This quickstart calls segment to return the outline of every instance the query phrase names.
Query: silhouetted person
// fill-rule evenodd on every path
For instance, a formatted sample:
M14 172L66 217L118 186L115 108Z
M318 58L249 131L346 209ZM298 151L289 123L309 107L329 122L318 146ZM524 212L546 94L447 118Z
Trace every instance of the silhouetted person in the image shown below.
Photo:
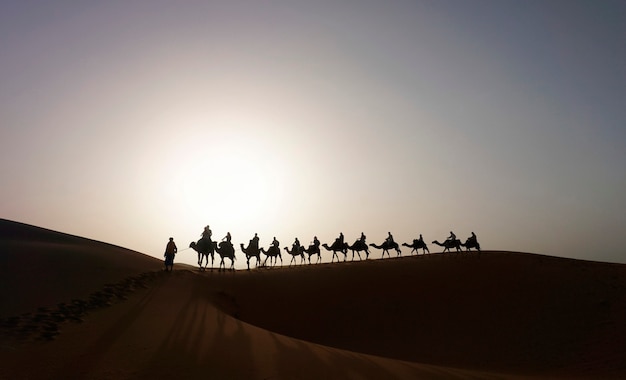
M294 242L292 246L292 252L297 253L299 253L300 247L301 246L298 238L296 237Z
M169 270L173 270L173 263L175 255L177 252L177 247L172 237L170 237L168 242L166 246L164 257L165 257L165 268L167 271L169 266Z
M276 248L277 249L279 248L279 244L280 244L278 240L277 240L275 236L272 241L271 246Z
M336 240L335 243L339 245L343 245L344 243L344 236L342 232L340 232L339 236Z
M210 240L212 236L212 232L208 224L207 226L205 226L203 231L202 234L202 238L204 238Z
M359 240L364 243L366 239L366 237L363 232L362 232Z
M453 231L450 231L450 236L445 240L447 241L454 242L456 240L456 236Z
M477 242L477 238L474 232L471 232L471 236L468 239L470 242L475 243Z
M314 236L313 245L313 246L318 247L320 246L320 242L317 237L318 236Z
M257 234L256 232L254 236L250 241L249 247L254 250L258 250L259 246L259 239Z
M227 243L232 244L231 241L231 236L230 232L227 232L227 234L222 240L222 241L226 241Z
M388 236L385 241L389 244L391 244L395 243L393 236L390 231L389 233L388 231Z
M419 239L418 241L422 243L424 243L423 239L422 234L420 234Z

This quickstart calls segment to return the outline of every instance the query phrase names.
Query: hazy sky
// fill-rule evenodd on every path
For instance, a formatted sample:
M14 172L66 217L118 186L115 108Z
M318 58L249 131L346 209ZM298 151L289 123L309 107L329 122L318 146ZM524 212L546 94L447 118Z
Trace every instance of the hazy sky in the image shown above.
M275 235L284 247L298 237L305 246L316 236L330 244L341 231L351 243L364 231L369 242L381 243L391 230L398 242L408 242L422 233L427 241L446 239L451 229L463 240L474 230L484 249L523 251L596 260L626 262L623 240L626 230L626 3L622 1L230 1L1 1L0 5L0 217L96 239L160 257L171 235L182 250L209 224L218 240L230 231L237 246L258 233L265 248ZM179 254L178 261L194 262L194 251L188 250ZM246 264L240 252L238 266Z

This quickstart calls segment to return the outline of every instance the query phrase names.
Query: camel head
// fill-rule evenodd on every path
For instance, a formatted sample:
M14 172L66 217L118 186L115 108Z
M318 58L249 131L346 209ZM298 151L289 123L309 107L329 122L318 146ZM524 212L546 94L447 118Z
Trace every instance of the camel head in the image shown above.
M195 250L197 250L196 242L192 241L189 246L189 248L191 248Z

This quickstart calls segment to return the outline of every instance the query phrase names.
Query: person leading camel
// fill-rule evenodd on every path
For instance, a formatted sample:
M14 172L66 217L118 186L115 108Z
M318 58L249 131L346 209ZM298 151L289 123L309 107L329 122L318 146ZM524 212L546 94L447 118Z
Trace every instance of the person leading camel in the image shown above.
M165 267L167 271L169 266L170 270L173 268L173 263L175 255L177 252L177 247L174 241L173 237L170 237L168 242L166 246L164 257L165 257Z

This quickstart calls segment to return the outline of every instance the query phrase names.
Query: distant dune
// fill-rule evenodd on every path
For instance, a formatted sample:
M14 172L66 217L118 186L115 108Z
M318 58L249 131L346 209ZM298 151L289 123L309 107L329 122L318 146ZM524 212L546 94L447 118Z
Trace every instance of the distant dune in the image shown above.
M162 272L162 261L120 247L0 219L0 291L2 295L0 337L0 378L87 378L104 379L139 378L288 379L521 378L626 378L626 265L584 261L513 252L488 252L421 256L231 272L201 271L176 264L174 273Z

